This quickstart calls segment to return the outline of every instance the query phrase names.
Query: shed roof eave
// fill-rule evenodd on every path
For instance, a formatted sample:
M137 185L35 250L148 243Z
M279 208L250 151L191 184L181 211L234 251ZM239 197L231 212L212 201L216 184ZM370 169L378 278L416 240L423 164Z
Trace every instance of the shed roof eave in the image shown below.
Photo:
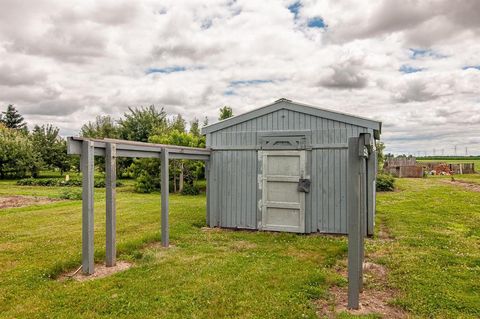
M378 132L378 137L381 131L381 122L366 118L353 115L320 108L305 104L283 100L281 100L262 107L215 123L202 128L202 134L208 134L255 118L281 109L286 109L303 113L315 116L334 120L372 129Z

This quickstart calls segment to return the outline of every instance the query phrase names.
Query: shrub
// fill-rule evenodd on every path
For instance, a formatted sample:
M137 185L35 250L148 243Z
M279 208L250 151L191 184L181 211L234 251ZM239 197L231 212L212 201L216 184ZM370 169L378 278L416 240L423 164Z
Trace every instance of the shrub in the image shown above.
M79 178L72 178L67 181L61 178L24 178L26 179L21 179L17 181L17 185L24 186L63 186L67 187L82 186L82 180ZM105 179L94 179L94 188L101 188L105 187ZM119 181L116 181L116 186L119 187L123 186L123 183Z
M181 193L183 195L198 195L200 193L200 189L194 185L186 184L184 184L184 187Z
M394 191L395 187L395 179L390 175L384 174L381 174L377 175L376 183L376 187L377 191Z
M40 165L38 155L31 142L26 131L17 129L11 129L6 127L2 124L0 124L0 178L22 178L26 176L28 171L33 174L37 172Z
M82 194L81 190L75 189L65 189L60 193L60 197L61 199L76 200L81 200L82 198Z
M142 172L137 178L134 187L134 191L140 193L150 193L154 191L155 189L155 184L154 180L148 173L144 172Z

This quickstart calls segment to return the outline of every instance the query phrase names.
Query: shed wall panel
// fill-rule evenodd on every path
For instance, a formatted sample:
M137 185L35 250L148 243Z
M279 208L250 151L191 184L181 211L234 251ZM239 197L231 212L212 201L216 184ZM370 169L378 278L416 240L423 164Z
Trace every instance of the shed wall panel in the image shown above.
M216 220L216 222L210 224L210 226L216 226L234 228L239 228L256 229L256 174L257 156L255 150L242 150L240 151L213 151L211 157L211 166L210 175L211 180L209 193L211 214L210 220Z

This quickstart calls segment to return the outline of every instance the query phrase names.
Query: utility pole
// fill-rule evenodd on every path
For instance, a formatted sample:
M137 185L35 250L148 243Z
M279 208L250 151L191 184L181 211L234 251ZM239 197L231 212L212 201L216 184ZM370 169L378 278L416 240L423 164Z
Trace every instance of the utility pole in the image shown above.
M456 157L457 153L457 145L455 145L454 148L454 154Z

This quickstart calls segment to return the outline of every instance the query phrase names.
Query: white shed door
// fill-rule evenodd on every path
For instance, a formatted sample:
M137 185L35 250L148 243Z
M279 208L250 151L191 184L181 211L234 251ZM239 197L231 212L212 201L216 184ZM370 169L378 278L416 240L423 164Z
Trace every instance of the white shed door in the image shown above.
M305 233L305 193L297 190L299 179L305 177L305 151L262 151L263 168L262 185L262 222L261 229L266 230L281 231Z

